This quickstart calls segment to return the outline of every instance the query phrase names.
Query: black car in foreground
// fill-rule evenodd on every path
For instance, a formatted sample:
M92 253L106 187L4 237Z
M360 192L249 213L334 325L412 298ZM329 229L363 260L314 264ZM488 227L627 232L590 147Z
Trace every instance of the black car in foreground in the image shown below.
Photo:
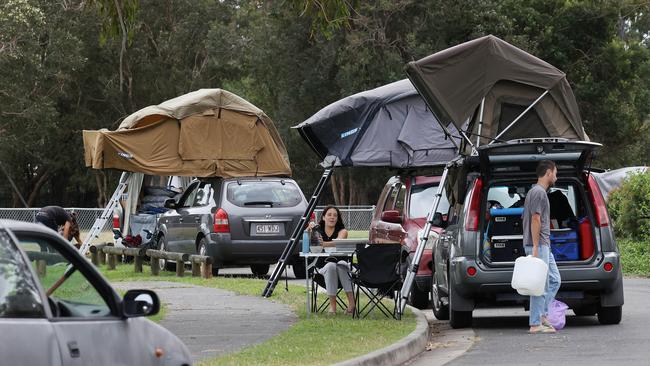
M522 209L526 194L536 181L535 169L538 161L546 159L556 162L558 180L548 193L551 209L551 246L563 281L556 298L566 303L579 316L597 316L601 324L617 324L621 321L624 299L620 256L603 197L588 167L599 144L558 139L527 139L479 147L478 157L469 157L463 166L449 173L454 177L454 188L447 191L453 193L449 222L433 249L432 304L434 315L439 319L449 319L453 328L471 326L473 309L481 306L510 305L528 307L528 297L518 295L510 286L515 258L525 255L522 240Z

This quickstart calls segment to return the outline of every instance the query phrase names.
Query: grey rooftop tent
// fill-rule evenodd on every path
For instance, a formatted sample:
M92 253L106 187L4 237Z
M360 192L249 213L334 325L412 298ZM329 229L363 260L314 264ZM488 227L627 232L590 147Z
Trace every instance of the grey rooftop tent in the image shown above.
M407 75L442 124L464 129L476 146L491 143L494 139L503 140L542 137L560 137L572 140L588 140L583 128L575 97L563 72L546 62L492 35L488 35L438 52L407 65ZM462 128L469 121L468 128Z
M384 166L400 168L437 165L444 164L458 155L458 140L454 143L446 137L442 128L409 80L405 79L346 97L325 107L308 119L295 127L303 138L323 161L322 166Z

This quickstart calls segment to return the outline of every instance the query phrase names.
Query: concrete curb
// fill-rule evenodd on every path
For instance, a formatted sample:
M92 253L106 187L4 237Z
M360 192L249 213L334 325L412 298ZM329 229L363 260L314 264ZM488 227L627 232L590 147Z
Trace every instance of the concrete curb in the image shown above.
M423 313L419 309L409 306L408 307L416 316L416 329L407 336L396 343L362 356L335 364L335 366L370 366L385 365L387 366L400 365L410 360L425 350L429 336L429 325Z

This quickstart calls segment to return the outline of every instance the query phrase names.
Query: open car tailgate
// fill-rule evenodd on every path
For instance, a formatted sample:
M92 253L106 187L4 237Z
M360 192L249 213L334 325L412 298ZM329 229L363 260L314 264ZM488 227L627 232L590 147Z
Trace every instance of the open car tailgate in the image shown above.
M478 148L481 173L486 177L505 175L529 174L535 171L538 162L542 160L550 160L556 163L559 175L580 173L589 167L597 149L602 145L594 142L574 141L557 138L541 138L537 139L521 139L508 142L482 146Z

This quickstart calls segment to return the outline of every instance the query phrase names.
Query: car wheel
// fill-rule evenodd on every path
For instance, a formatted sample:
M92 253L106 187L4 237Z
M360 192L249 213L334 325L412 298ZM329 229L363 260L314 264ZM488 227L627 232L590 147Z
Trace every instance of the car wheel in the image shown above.
M254 276L259 277L263 277L267 275L270 267L270 265L266 264L254 264L250 265L251 270Z
M592 316L596 314L597 312L596 306L592 305L586 305L588 306L584 306L572 309L575 315L578 316Z
M206 238L202 237L199 242L199 249L198 251L199 255L205 256L209 255L207 253L207 245L208 243ZM212 275L214 276L218 276L219 268L214 265L214 263L213 262L212 271Z
M462 328L470 327L472 324L472 311L458 311L454 310L453 303L453 284L450 280L449 285L449 302L450 326L455 329ZM451 279L450 275L448 277L450 279Z
M604 307L600 306L598 310L597 316L600 323L603 324L619 324L622 318L622 306Z
M419 309L425 309L429 307L429 296L428 291L423 291L419 289L416 283L413 283L407 301L408 304ZM410 257L406 257L406 260L402 260L402 265L400 269L402 274L402 278L406 278L407 272L411 265L411 261Z
M159 267L161 271L175 271L176 269L176 264L175 262L166 260L161 258L160 260L159 258ZM161 235L158 239L156 248L161 251L166 252L168 251L167 246L166 240L165 240L164 236Z
M431 300L432 309L435 317L440 320L449 320L449 309L448 305L443 304L438 282L434 272L432 277Z
M293 261L292 266L293 271L296 278L297 279L305 279L306 277L306 273L305 264L303 260L300 259L302 258L298 258Z
M408 302L410 305L415 307L419 309L425 309L429 308L430 304L429 299L429 291L423 291L418 288L416 284L413 284L412 288L409 295Z

